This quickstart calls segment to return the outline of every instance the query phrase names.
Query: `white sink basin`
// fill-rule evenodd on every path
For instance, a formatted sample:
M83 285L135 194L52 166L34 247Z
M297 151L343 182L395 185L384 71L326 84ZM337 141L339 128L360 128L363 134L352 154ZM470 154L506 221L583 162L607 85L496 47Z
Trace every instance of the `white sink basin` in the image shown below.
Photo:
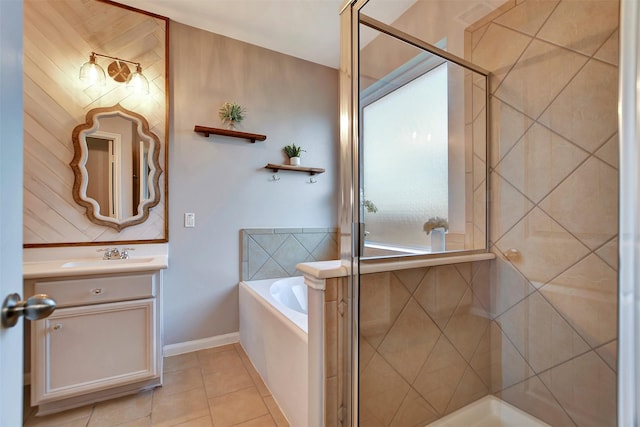
M77 260L64 263L61 267L64 268L76 268L99 267L106 267L125 264L140 264L149 263L155 259L152 257L131 257L133 258L121 259L112 259L108 260L98 259Z

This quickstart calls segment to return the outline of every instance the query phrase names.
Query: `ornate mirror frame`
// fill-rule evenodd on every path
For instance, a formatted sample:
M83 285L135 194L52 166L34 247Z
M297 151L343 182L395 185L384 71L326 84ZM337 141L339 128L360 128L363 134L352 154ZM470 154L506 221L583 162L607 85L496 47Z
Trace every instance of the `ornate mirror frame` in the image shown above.
M150 131L148 122L142 115L128 110L118 104L112 107L96 108L89 111L86 115L86 122L75 127L72 134L74 150L74 156L70 164L74 174L74 183L72 192L74 200L80 205L86 208L86 213L89 220L97 224L110 227L120 231L124 228L142 223L149 217L149 210L159 204L161 195L159 181L163 170L159 162L159 157L161 146L158 136ZM136 213L128 219L121 220L102 215L97 201L86 194L89 180L89 174L86 166L89 150L86 138L100 129L100 118L121 117L136 124L137 131L141 138L146 139L151 145L149 164L149 199L141 200L136 209Z

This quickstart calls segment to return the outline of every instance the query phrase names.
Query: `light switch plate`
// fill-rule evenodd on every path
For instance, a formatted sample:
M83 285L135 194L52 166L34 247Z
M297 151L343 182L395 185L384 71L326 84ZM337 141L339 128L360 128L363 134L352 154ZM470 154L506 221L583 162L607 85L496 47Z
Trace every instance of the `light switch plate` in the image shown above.
M194 228L195 226L195 213L185 213L184 216L184 227L189 228Z

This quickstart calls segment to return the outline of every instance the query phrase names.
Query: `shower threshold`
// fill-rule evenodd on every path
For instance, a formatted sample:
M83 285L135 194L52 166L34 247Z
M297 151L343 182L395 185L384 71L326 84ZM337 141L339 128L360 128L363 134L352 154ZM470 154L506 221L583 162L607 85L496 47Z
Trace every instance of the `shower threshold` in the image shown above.
M425 427L552 427L521 410L493 396L489 395L466 406L430 424Z

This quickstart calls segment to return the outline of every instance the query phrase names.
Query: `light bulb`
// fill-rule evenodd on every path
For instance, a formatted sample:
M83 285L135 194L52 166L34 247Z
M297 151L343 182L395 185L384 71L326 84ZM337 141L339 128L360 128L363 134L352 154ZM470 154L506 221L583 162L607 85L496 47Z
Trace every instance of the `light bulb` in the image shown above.
M146 78L142 73L141 65L137 64L136 71L130 74L126 82L126 88L131 89L134 93L141 94L149 94L149 84Z
M95 55L93 52L90 57L89 61L83 64L80 70L79 76L80 80L89 84L90 85L95 85L104 86L106 82L105 72L95 61Z

